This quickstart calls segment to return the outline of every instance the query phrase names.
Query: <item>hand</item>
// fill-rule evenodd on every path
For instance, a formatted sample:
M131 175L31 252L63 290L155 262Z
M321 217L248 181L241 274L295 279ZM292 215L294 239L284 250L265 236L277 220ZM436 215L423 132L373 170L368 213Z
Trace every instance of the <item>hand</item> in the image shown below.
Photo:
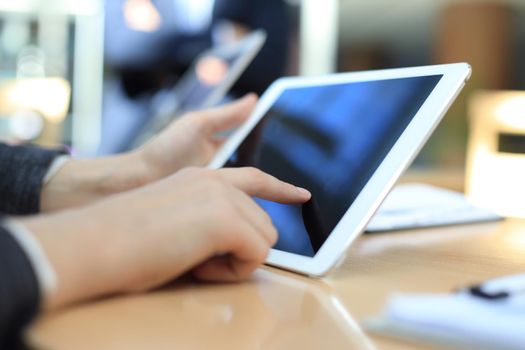
M247 119L254 107L257 100L256 95L249 95L237 102L213 109L190 113L176 121L156 137L142 147L135 151L115 156L93 159L72 159L43 187L40 202L41 211L48 212L75 206L86 205L109 195L130 190L156 181L172 174L185 167L194 166L204 166L210 161L225 140L216 134L237 127Z
M207 166L225 139L217 134L237 127L247 119L253 110L258 99L254 94L250 94L236 102L217 108L190 113L177 120L155 138L138 150L145 166L155 178L159 179L171 174L185 167L196 166Z
M264 261L270 248L277 241L277 233L269 217L249 196L253 196L285 203L302 203L310 198L309 192L278 180L253 168L242 168L214 170L187 169L156 183L136 190L113 196L87 207L21 221L40 242L57 273L59 282L58 292L46 300L48 307L108 294L148 290L160 286L190 270L200 279L214 281L236 281L245 278Z
M232 43L240 40L249 34L252 30L254 30L243 24L226 20L220 20L216 25L216 32L217 32L216 36L219 40L220 43Z

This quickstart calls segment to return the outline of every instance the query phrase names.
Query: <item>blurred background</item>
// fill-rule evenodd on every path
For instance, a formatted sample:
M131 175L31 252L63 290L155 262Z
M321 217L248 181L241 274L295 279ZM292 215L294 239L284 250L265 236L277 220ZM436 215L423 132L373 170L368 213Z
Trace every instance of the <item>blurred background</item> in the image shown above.
M262 93L273 80L285 75L308 75L465 61L473 65L473 76L463 93L414 164L413 169L440 168L463 172L466 165L470 98L479 90L523 90L525 84L525 0L474 1L428 0L322 0L31 0L0 0L0 139L11 143L32 142L48 146L66 144L79 156L116 153L131 148L130 138L154 115L158 103L177 83L198 55L208 48L241 39L253 29L265 29L267 41L258 55L228 94L228 100L251 91Z

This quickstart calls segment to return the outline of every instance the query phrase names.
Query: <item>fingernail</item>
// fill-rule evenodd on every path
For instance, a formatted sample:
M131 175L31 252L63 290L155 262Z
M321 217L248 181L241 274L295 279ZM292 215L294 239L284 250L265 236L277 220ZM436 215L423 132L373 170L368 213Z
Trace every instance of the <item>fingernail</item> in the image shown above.
M256 98L257 95L255 93L251 92L246 94L242 97L242 100L246 100L252 98Z
M298 191L303 197L307 197L310 198L311 196L311 192L306 189L300 187L296 187Z

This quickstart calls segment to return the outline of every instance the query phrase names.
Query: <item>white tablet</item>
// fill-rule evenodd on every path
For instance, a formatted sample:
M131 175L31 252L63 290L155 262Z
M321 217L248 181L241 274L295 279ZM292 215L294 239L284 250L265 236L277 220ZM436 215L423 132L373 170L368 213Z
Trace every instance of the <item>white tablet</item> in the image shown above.
M213 47L199 55L195 60L192 65L184 75L174 89L172 98L178 100L177 110L171 113L180 115L186 112L200 109L209 108L218 105L224 98L230 89L253 60L262 48L266 40L267 35L264 30L260 29L251 32L243 38L238 41Z
M366 225L403 171L407 168L437 125L464 85L472 70L466 63L338 74L311 78L300 77L280 79L273 84L261 98L250 119L232 135L209 165L211 168L253 166L288 182L309 189L313 199L302 205L286 205L255 199L269 214L279 233L279 239L267 258L268 264L313 276L323 276L342 261L349 246L363 231Z
M175 119L187 112L212 107L221 103L230 89L253 60L264 45L267 36L264 30L259 29L250 33L238 41L215 46L201 53L194 61L190 67L170 92L159 95L152 111L150 120L138 133L131 144L133 148L138 147L165 128Z

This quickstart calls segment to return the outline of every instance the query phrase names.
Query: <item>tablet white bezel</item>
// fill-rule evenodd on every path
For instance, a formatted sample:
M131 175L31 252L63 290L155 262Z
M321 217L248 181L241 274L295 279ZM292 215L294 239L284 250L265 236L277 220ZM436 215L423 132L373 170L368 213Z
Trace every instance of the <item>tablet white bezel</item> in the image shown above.
M161 107L155 112L151 118L135 137L132 143L134 147L140 146L153 136L165 128L170 122L179 117L186 112L197 109L204 109L213 107L219 104L225 97L232 86L237 82L239 78L252 62L265 44L267 37L266 31L259 29L249 33L243 38L235 42L212 47L200 54L193 61L190 67L168 94L170 96L167 104L161 104ZM200 60L206 57L220 56L225 52L240 52L240 54L228 69L225 76L218 85L214 87L210 93L199 106L193 106L187 110L182 108L181 101L188 96L187 92L189 82L198 79L196 75L196 66Z
M203 57L212 56L220 56L220 53L224 51L231 51L246 50L235 61L229 69L226 76L208 97L200 108L210 108L220 103L229 90L239 78L260 51L266 41L267 35L265 31L260 29L251 32L245 37L241 39L237 42L212 48L200 55L194 62L192 67L189 71L192 75L195 70L195 66Z
M324 276L342 260L351 243L364 231L366 225L402 173L409 165L423 146L470 76L471 68L465 62L452 64L346 73L317 77L296 77L279 79L264 93L248 121L233 134L219 151L209 165L210 168L221 168L285 89L312 86L393 79L423 76L443 75L438 83L372 176L314 257L308 257L278 250L272 249L267 259L266 264L317 277Z

